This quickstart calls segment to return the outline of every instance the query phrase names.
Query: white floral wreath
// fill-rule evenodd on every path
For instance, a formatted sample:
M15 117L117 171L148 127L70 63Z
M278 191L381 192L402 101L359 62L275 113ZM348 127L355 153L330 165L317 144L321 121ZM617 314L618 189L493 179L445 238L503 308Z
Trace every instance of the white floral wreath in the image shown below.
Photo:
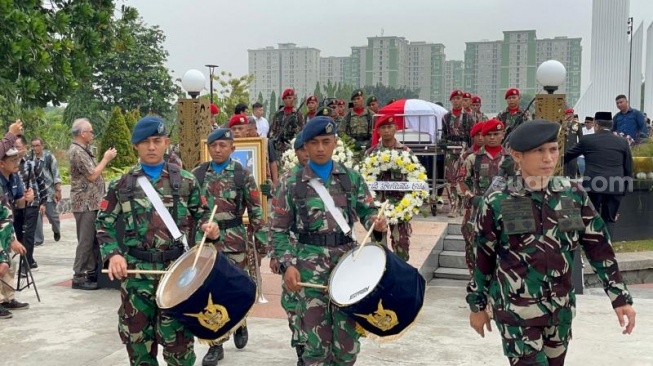
M422 166L416 156L408 151L394 150L377 150L376 152L366 157L359 165L359 170L366 183L375 183L380 172L393 171L407 175L407 182L427 182L427 176L425 168ZM419 213L424 200L429 196L428 190L416 190L414 191L407 191L401 200L391 199L386 208L384 213L390 224L396 224L400 221L409 222L414 215Z
M349 168L353 168L353 159L354 155L352 151L347 147L345 145L341 139L337 139L337 145L334 151L332 156L332 160L336 162L341 162L345 167ZM298 159L295 153L294 149L291 148L284 152L281 158L281 171L284 172L291 170L294 166L298 164ZM294 146L295 138L290 143L291 146Z

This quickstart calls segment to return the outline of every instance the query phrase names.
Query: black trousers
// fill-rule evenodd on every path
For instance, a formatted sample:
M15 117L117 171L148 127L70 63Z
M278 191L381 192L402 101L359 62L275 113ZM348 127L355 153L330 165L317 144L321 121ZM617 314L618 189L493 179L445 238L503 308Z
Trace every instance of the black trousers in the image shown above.
M615 194L608 194L588 192L588 195L597 212L602 217L606 224L611 235L612 235L612 226L616 221L621 199L623 198L623 195Z
M14 209L14 228L17 240L26 248L26 258L29 264L35 263L33 256L34 250L34 241L39 211L39 207L27 207L23 209Z

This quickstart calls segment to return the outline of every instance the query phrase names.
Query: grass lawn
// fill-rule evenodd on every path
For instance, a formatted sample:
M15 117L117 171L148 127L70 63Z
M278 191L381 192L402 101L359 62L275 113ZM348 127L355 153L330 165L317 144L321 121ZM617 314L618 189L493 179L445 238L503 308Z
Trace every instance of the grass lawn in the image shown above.
M615 252L634 252L649 251L653 251L653 240L640 240L638 241L628 241L614 242L613 247Z

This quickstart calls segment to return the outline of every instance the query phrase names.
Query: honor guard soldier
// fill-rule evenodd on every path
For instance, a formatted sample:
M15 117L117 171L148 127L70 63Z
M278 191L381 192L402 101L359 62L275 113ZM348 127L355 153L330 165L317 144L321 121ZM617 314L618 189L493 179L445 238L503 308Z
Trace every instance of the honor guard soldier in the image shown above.
M625 334L630 334L635 326L635 312L631 305L632 298L620 274L605 223L595 211L586 193L581 186L564 177L553 176L559 156L558 144L559 124L542 120L522 123L510 137L511 155L521 168L521 176L510 177L502 188L486 193L481 202L476 222L474 275L467 288L467 301L470 307L470 326L483 337L485 327L491 331L489 315L484 310L490 302L503 345L503 350L512 365L563 365L570 339L576 301L572 281L574 251L581 245L610 300Z
M488 117L482 112L481 111L482 101L480 97L478 96L473 96L471 99L471 113L472 117L475 122L484 122L488 120Z
M380 137L380 142L375 146L366 151L367 156L374 154L380 151L389 151L393 150L406 151L412 156L413 154L409 147L399 142L395 137L397 127L394 115L384 115L377 120L375 127L379 132ZM396 224L390 224L389 228L390 232L389 235L392 249L395 254L405 261L409 260L410 237L412 233L412 228L409 221L400 221ZM390 203L397 204L404 196L405 192L395 191L377 191L380 203L390 198ZM401 172L389 171L382 171L378 180L385 181L407 181L407 176Z
M304 119L306 124L307 123L308 123L310 119L315 117L316 115L317 110L318 106L318 102L317 97L313 96L309 96L306 101L307 111L307 112Z
M155 295L159 280L158 275L142 274L127 276L127 269L164 270L183 253L187 245L185 237L190 231L192 222L198 223L208 238L216 239L220 233L215 223L208 223L210 212L206 210L206 202L193 175L173 164L166 163L163 158L169 140L163 120L153 116L146 116L137 122L132 133L131 141L139 156L139 163L119 179L111 183L103 200L96 220L97 236L103 261L108 261L109 279L121 279L121 303L118 314L120 336L127 349L131 365L157 365L157 343L163 345L163 355L166 362L172 365L195 365L194 336L175 319L166 315L157 307ZM121 215L126 223L123 245L119 244L116 222Z
M379 110L379 106L378 99L374 96L369 96L366 101L366 105L369 110L374 114L377 114Z
M527 110L523 110L520 106L520 91L515 88L509 88L505 94L505 99L507 104L507 108L499 114L496 118L502 121L506 128L506 137L517 127L526 121L530 120L530 115Z
M231 155L235 149L231 129L221 128L211 132L207 138L208 149L212 160L201 164L193 170L203 193L207 199L209 211L218 206L215 216L220 230L219 238L211 242L225 255L231 263L247 272L247 262L246 247L249 237L261 229L263 225L263 213L260 194L252 173L240 163L232 159ZM203 361L203 366L217 365L218 361L224 357L224 350L222 344L211 346ZM234 343L238 349L244 348L248 340L248 332L245 324L234 332ZM241 219L247 209L249 222L247 230ZM243 118L247 121L247 116L238 116Z
M465 113L472 114L472 110L471 103L472 97L471 93L467 92L463 92L462 100L462 104L463 110Z
M275 113L269 130L268 138L272 140L275 147L276 155L280 158L287 149L290 148L290 143L304 126L304 119L300 111L295 109L295 91L292 89L287 89L282 93L283 107Z
M355 151L361 151L365 147L369 147L371 142L373 126L373 112L363 105L364 95L362 90L355 90L351 96L351 100L353 103L353 108L347 114L341 130L355 141Z
M302 335L300 317L298 311L299 300L296 292L288 291L286 284L282 282L281 304L287 315L288 319L289 327L291 331L291 347L295 348L298 359L297 366L303 366L305 364L302 358L305 348L306 342L305 335ZM303 132L300 132L297 136L294 143L294 149L299 163L282 176L281 181L284 182L288 179L296 176L298 172L302 171L308 162L309 158L306 150L304 147ZM278 261L275 255L275 250L271 244L267 252L271 253L270 260L270 267L273 273L279 273ZM296 238L292 237L293 242L296 246ZM273 244L272 239L267 241Z
M567 108L565 111L565 119L563 125L565 129L564 131L565 135L565 144L564 148L566 151L571 149L577 145L583 135L581 124L577 121L577 116L572 108ZM578 167L577 160L573 159L564 163L564 168L563 175L571 179L576 179L578 175Z
M342 130L345 117L347 112L346 109L346 102L343 100L337 100L336 102L335 111L335 115L334 119L336 123L336 128Z
M477 124L481 126L481 135L483 139L484 146L466 159L465 164L466 177L464 184L463 194L465 197L465 214L463 218L462 231L465 241L466 262L469 270L472 271L474 262L473 251L473 242L474 224L479 203L495 177L499 174L500 166L503 161L509 154L507 150L503 148L501 144L505 133L505 128L502 122L496 119L493 119L486 122Z
M309 160L304 168L281 182L272 204L272 215L270 223L272 242L285 285L289 291L298 292L301 327L306 340L306 347L302 358L307 365L354 365L359 349L360 333L356 331L356 323L331 302L327 293L321 289L302 287L297 283L301 281L326 285L333 269L343 255L359 245L351 236L351 229L357 219L367 228L374 226L376 238L388 228L383 215L377 220L374 201L360 173L333 161L331 157L336 145L336 133L335 122L331 118L319 116L308 123L302 133ZM298 238L296 245L292 243L289 230Z

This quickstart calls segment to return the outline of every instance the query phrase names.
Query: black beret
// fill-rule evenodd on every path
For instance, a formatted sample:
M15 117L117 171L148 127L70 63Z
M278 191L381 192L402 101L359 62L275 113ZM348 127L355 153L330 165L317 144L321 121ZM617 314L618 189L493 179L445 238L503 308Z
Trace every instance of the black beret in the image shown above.
M305 126L302 131L304 143L305 142L309 141L317 136L324 135L332 135L337 133L335 122L332 118L323 116L318 116L311 119Z
M586 116L585 119L585 121L594 121L594 118L590 116Z
M208 135L207 140L207 144L211 144L213 142L217 140L233 140L233 136L231 130L228 128L219 128L214 130Z
M332 111L334 111L330 108L325 106L321 106L323 107L318 108L316 112L316 116L331 116Z
M132 133L131 140L132 144L137 144L142 141L152 136L166 136L166 129L164 121L159 117L149 115L142 118L137 122Z
M362 97L364 93L363 92L361 89L358 89L353 92L351 96L351 100L355 99L354 98L359 96Z
M295 150L302 148L304 144L303 133L303 131L299 132L295 139L294 145L293 146Z
M510 136L509 144L511 149L515 151L524 152L532 150L546 143L553 142L557 142L560 125L557 123L544 120L527 121L515 129Z
M366 105L369 106L372 102L376 102L378 101L376 97L375 96L371 96L367 98Z
M611 112L596 112L594 118L594 119L598 121L599 120L609 121L612 120L612 116Z

